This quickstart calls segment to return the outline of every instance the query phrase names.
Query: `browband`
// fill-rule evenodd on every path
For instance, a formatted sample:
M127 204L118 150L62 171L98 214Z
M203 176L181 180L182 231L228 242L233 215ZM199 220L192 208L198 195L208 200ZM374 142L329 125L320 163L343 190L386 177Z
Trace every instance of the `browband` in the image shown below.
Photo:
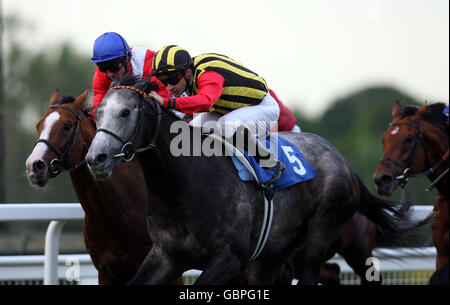
M146 93L132 86L115 86L110 89L129 89L139 93L141 96L145 98L147 95Z

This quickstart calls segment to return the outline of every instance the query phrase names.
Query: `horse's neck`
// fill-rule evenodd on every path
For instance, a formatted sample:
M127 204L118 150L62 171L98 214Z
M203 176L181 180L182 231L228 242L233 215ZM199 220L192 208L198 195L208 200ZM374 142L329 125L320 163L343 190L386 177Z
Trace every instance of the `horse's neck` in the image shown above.
M436 163L440 161L449 148L449 140L448 135L445 131L438 127L430 123L426 123L424 130L425 142L427 146L430 151L426 151L427 159L428 164L425 164L427 168L433 167ZM441 195L448 198L449 193L448 191L449 175L447 174L436 186ZM449 168L449 162L448 157L433 173L429 175L430 180L433 181L441 175L445 170Z
M177 120L172 117L168 116L166 121L163 117L158 136L155 143L155 148L146 152L142 158L140 157L142 167L146 169L146 173L150 173L152 177L146 176L147 182L155 186L155 179L159 182L163 181L167 181L168 177L175 176L170 173L180 173L176 176L183 175L184 171L189 170L185 167L176 165L181 161L173 156L170 150L171 141L176 135L170 133L170 126ZM147 141L150 141L154 134L150 134L147 138ZM176 181L172 181L173 184Z
M105 194L111 193L113 185L109 183L99 183L94 177L89 170L87 164L83 164L83 165L69 173L75 192L86 214L92 216L102 214L102 215L107 214L109 209L104 206L104 202ZM84 115L80 130L87 149L82 153L86 154L95 135L95 128L92 122ZM108 204L114 205L115 201ZM81 158L85 158L84 154Z
M73 187L83 209L87 215L92 216L97 215L101 210L100 204L103 202L101 196L102 190L97 182L90 172L87 165L84 164L77 169L69 173Z
M426 122L423 126L424 142L427 148L425 152L426 154L428 163L427 166L432 166L438 162L442 158L449 147L449 141L448 134L446 133L440 128L430 123ZM442 171L444 170L444 165L441 165ZM448 169L448 162L446 167Z
M210 162L214 162L211 157L199 156L191 157L194 143L192 143L193 130L190 126L182 132L189 131L189 135L185 134L187 140L188 138L190 148L188 156L175 156L172 154L171 147L172 140L180 135L176 133L170 133L171 124L178 122L187 123L173 116L163 117L155 145L155 149L146 151L139 157L149 189L162 195L163 196L172 198L185 188L186 184L191 183L190 178L193 172L198 170L198 166L207 166ZM164 193L167 188L168 192ZM155 130L152 126L151 130Z
M96 132L93 121L92 123L87 116L83 116L83 119L81 123L81 132L83 139L86 143L88 147L89 148L95 136Z
M90 172L87 165L85 164L69 174L77 196L87 218L90 219L89 225L86 229L96 234L105 232L109 232L114 235L114 239L109 242L114 243L120 243L122 249L127 244L133 247L144 245L148 246L150 242L147 232L145 220L145 208L147 197L136 190L140 186L134 181L129 181L133 187L133 191L129 192L123 185L117 185L117 180L111 181L112 178L104 181L97 181Z

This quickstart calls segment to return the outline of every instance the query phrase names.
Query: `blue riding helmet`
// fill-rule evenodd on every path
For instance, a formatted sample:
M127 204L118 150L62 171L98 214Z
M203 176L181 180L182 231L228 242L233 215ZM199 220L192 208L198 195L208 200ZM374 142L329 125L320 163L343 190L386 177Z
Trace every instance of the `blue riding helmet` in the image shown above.
M120 35L114 32L106 32L95 40L93 48L93 56L91 59L92 63L102 62L129 55L131 51L125 39Z

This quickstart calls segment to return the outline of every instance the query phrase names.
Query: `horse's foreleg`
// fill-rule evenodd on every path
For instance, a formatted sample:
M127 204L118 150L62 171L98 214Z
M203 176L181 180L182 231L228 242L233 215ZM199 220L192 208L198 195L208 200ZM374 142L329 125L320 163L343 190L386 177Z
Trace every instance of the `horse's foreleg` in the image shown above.
M341 233L343 224L330 227L329 225L334 220L328 219L320 219L316 220L312 219L308 225L308 234L304 251L303 265L301 273L299 277L298 285L318 285L320 278L320 269L325 260L330 245L335 242Z
M200 276L194 284L197 285L216 285L223 284L230 281L238 275L241 270L241 262L231 248L229 244L224 244L221 248L216 254L210 261Z
M256 261L250 265L248 269L249 273L248 284L253 285L270 285L274 284L275 279L280 275L280 279L283 274L279 274L283 263L274 261L266 262L260 261ZM289 281L292 281L292 276L288 274Z
M171 281L175 279L180 275L182 271L175 267L175 265L168 256L164 255L160 249L154 246L145 259L139 268L136 274L128 283L130 285L138 285L142 284L153 285L161 285Z
M106 272L99 271L98 274L98 284L101 285L113 285L118 284L117 281L114 281L113 277L112 277L108 274L104 273Z

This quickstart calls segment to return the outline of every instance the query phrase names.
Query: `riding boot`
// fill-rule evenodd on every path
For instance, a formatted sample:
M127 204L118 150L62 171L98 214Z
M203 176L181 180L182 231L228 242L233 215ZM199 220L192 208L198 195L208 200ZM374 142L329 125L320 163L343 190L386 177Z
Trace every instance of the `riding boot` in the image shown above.
M255 134L251 132L248 128L241 127L236 130L234 139L236 148L243 153L245 149L250 155L254 156L255 160L259 163L261 167L272 171L273 173L272 177L263 185L270 186L278 180L286 169L283 163L275 158L274 154L265 147L257 138Z

